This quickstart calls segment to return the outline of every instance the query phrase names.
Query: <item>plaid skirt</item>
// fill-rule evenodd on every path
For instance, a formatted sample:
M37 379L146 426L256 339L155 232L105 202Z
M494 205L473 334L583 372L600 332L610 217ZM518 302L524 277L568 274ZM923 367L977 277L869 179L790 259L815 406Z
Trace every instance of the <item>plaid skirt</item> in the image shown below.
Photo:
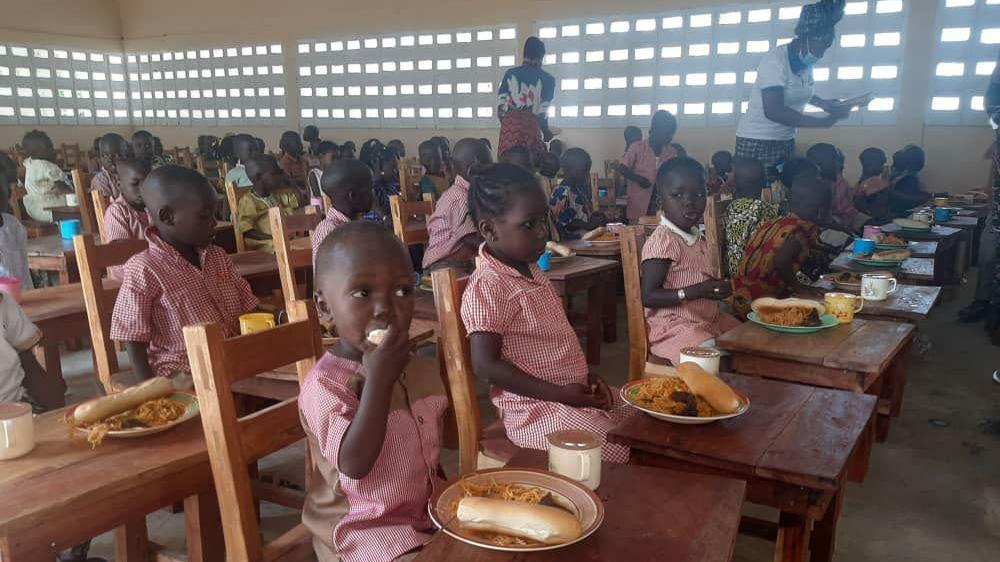
M542 131L537 117L531 110L510 110L505 114L501 124L497 153L498 157L511 147L522 146L529 149L535 162L539 162L545 150L542 138Z
M766 176L769 182L776 180L778 175L775 167L793 156L795 148L795 139L783 140L766 140L736 137L735 157L756 159L763 164Z

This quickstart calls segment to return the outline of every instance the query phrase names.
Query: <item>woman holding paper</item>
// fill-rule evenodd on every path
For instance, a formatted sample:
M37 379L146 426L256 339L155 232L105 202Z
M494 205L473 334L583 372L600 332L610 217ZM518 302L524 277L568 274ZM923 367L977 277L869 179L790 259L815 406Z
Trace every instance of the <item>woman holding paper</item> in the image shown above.
M747 112L741 118L737 132L735 156L756 159L763 163L769 180L777 179L774 166L790 158L794 152L795 135L798 127L825 128L848 116L852 107L867 103L867 96L846 101L822 99L814 95L813 65L821 59L835 39L835 26L843 16L845 0L821 0L817 3L804 6L795 29L795 37L790 43L776 47L763 56L759 64ZM808 102L825 111L823 116L810 116L803 113Z

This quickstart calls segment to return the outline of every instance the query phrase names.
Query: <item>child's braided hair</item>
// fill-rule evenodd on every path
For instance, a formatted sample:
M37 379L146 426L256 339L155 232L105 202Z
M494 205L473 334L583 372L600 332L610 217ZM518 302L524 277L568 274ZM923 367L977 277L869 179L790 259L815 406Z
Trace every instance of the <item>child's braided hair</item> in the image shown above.
M485 218L498 217L507 212L510 206L511 196L515 193L530 190L542 190L534 175L520 167L510 163L499 163L482 167L474 167L471 172L472 179L468 195L468 205L469 213L475 223Z

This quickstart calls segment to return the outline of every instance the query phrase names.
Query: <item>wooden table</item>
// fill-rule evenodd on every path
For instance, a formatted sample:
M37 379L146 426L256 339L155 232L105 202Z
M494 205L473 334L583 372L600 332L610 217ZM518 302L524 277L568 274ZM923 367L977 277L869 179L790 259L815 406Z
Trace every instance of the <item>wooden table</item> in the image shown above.
M587 241L581 240L565 241L561 243L574 251L579 256L592 257L621 260L621 244L599 244L595 245Z
M215 562L226 558L211 470L201 424L196 418L171 430L142 439L106 439L97 449L91 449L85 438L71 435L62 419L62 410L38 416L35 421L36 449L23 458L3 462L0 479L0 558L6 562L33 562L54 560L58 552L112 529L116 530L116 559L120 562L147 562L149 558L145 518L147 514L180 501L184 502L188 561Z
M876 397L739 375L721 375L727 382L747 395L752 406L745 414L736 418L706 425L680 425L658 420L642 413L631 417L609 433L609 441L630 446L632 463L705 474L723 475L747 481L747 501L777 508L780 512L778 524L746 517L740 530L777 540L775 560L793 562L805 560L805 552L812 542L812 561L831 561L846 480L862 481L865 475L872 444Z
M851 253L844 251L829 266L834 271L850 271L864 273L879 271L890 271L899 281L927 285L935 283L935 258L908 258L898 267L872 267L859 264L853 261Z
M940 299L942 288L934 286L925 286L898 284L897 290L882 301L865 300L862 310L855 315L863 318L884 319L915 323L926 318ZM825 290L832 291L845 292L842 288L834 288L833 282L821 281L813 285ZM821 299L808 295L795 295L802 298ZM858 291L847 291L856 293Z
M935 257L935 284L942 285L946 284L955 285L960 283L964 272L967 259L961 248L963 238L967 244L971 242L971 238L965 230L938 225L933 226L931 230L926 232L904 231L897 225L891 223L881 226L883 232L895 234L907 240L914 241L938 241Z
M857 318L852 322L810 334L785 334L769 330L749 321L715 339L717 346L731 353L735 372L803 384L872 394L881 397L876 425L877 437L881 442L887 437L891 418L900 414L911 350L916 330L913 324Z
M919 242L915 241L911 241L908 243L912 258L933 258L936 256L937 252L938 243L933 241L925 241ZM853 242L845 248L845 251L850 252L853 250Z
M52 222L57 223L63 220L69 220L71 219L82 220L82 214L78 205L65 205L45 208L52 213Z
M602 468L601 484L596 491L606 508L604 523L594 534L579 543L565 548L542 552L521 554L492 551L465 544L439 532L415 560L421 562L507 562L522 561L543 562L656 562L666 560L673 562L723 562L731 560L745 488L744 483L731 478L637 466L605 463ZM506 465L512 467L547 468L547 458L544 452L524 450Z
M252 250L246 252L231 254L229 256L233 262L237 272L249 282L254 294L263 297L271 296L275 290L280 290L281 286L277 263L275 255L261 251Z

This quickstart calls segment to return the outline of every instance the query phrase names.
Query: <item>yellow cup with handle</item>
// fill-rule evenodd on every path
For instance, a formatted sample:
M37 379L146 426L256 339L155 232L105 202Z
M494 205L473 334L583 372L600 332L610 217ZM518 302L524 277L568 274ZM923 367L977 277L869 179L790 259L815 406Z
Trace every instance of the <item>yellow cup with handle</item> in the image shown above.
M245 335L265 331L274 328L276 324L274 315L270 313L248 313L239 317L241 335Z
M824 303L828 313L833 315L837 318L839 323L844 324L850 323L853 321L855 314L863 309L864 301L860 296L848 293L831 292L824 295Z

